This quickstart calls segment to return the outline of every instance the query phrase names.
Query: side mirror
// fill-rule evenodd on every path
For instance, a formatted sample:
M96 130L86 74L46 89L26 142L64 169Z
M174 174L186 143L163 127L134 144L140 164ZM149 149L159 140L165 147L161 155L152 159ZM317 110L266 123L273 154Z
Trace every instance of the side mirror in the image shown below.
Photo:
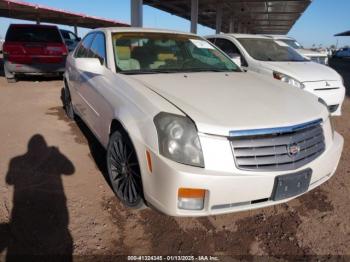
M78 70L81 71L90 73L100 75L102 74L104 70L104 66L102 65L100 60L97 58L76 58L75 61L75 65Z
M242 66L241 57L239 54L231 54L230 56L233 62L240 67Z

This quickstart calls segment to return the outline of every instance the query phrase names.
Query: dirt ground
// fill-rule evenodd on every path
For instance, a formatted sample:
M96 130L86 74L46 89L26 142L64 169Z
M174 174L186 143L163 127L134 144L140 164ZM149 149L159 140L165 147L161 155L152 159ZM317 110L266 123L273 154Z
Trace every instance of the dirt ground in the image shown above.
M335 255L350 255L350 97L346 98L343 109L343 116L335 119L336 128L345 138L345 148L336 175L329 181L316 190L285 204L253 211L201 218L174 218L163 215L149 208L139 211L124 208L113 194L107 181L104 163L104 151L83 123L69 121L64 114L60 98L62 83L61 79L29 78L13 84L7 84L2 75L0 82L0 261L12 254L67 255L66 260L73 254L75 259L92 260L99 258L103 260L115 255L218 255L244 256L249 259L248 255L268 255L276 258L285 257L292 259L316 254L320 260ZM350 62L336 61L331 64L345 75L345 79L349 82Z

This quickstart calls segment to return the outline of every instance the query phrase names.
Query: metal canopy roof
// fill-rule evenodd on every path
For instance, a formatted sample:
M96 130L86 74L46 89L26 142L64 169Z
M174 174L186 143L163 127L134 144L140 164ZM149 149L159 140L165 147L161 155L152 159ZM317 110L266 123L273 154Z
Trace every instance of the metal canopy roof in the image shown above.
M16 1L12 0L0 0L0 17L5 17L10 18L43 22L50 23L67 25L88 28L106 27L115 26L128 26L130 25L119 21L100 18L92 16L88 16L84 14L75 13L34 4L23 2Z
M350 36L350 31L346 31L346 32L339 33L334 36Z
M221 4L223 8L222 32L228 32L230 21L234 18L235 24L241 27L246 28L245 32L260 34L287 34L294 24L310 4L312 0L218 0L199 0L199 11L198 22L203 25L213 28L216 26L216 17L217 7ZM187 19L191 19L191 0L143 0L144 4L148 5L153 7ZM236 32L242 31L240 28Z

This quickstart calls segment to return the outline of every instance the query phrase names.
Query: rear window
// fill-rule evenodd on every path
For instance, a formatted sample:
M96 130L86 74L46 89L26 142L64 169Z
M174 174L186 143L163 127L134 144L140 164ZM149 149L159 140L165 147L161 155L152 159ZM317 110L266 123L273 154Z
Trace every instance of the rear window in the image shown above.
M51 27L22 27L10 26L6 36L6 41L15 42L29 42L52 43L62 43L62 39L59 32L57 28Z

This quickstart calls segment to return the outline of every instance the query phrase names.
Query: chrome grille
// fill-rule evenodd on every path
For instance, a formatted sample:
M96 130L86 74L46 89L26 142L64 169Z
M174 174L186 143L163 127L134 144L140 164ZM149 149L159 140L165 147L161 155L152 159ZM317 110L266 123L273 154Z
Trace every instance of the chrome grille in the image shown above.
M314 160L324 152L325 148L325 142L322 125L322 120L319 120L301 125L286 128L266 129L244 131L232 132L230 139L237 168L244 170L265 171L276 171L293 170L301 167L309 163Z
M311 61L322 64L326 64L326 57L310 57L311 59Z

